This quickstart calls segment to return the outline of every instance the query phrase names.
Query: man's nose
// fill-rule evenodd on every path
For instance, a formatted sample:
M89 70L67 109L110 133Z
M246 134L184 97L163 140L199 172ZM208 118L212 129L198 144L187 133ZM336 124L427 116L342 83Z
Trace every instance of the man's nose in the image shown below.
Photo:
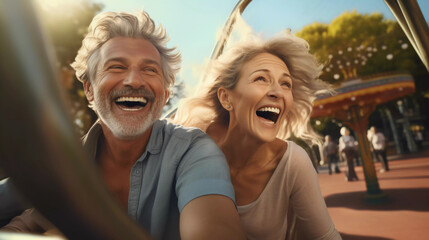
M125 85L130 86L135 89L137 89L145 85L145 81L141 72L140 69L136 68L130 68L127 75L124 80L123 83Z

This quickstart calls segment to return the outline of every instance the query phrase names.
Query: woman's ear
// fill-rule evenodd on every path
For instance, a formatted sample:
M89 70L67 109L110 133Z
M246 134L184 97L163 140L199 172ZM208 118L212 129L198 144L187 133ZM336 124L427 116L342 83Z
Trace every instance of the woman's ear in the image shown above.
M220 87L217 91L217 95L220 102L224 109L228 110L226 111L230 111L234 108L233 107L230 100L230 94L228 90L223 87Z
M83 84L84 92L87 99L90 104L94 99L93 89L91 83L88 81L84 81Z

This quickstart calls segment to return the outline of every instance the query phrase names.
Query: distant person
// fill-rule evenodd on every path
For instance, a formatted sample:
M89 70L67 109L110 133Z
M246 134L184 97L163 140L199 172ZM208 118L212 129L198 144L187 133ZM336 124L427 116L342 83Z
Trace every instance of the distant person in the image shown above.
M327 158L328 164L329 173L331 176L332 172L332 165L334 165L335 171L335 173L340 173L340 171L338 165L338 146L332 139L330 135L326 135L325 137L325 141L323 145L323 151L325 158L326 160Z
M354 167L354 159L357 158L357 151L354 137L350 135L350 131L345 127L341 127L340 132L341 136L339 140L339 150L343 158L344 159L345 159L347 163L346 180L349 181L357 181L358 179Z
M379 162L379 160L375 154L373 146L371 140L375 133L373 128L369 128L367 131L367 137L369 144L371 153L373 160L373 161L378 162Z
M423 149L423 140L424 140L423 136L422 131L418 130L415 134L415 140L417 147L419 150Z
M371 143L373 147L375 155L379 159L382 164L382 169L379 171L382 172L389 171L389 169L386 151L386 140L384 134L377 129L375 126L371 127L371 128L374 133L374 134L371 139Z

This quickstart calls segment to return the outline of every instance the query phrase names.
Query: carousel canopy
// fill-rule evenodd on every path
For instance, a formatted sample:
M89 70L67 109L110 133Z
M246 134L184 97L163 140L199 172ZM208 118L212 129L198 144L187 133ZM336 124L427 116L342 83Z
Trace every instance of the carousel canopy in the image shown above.
M405 73L395 73L393 74L385 74L365 79L355 79L344 82L334 90L337 92L331 96L322 96L317 99L314 104L312 117L334 116L338 113L344 112L352 106L357 105L361 106L376 105L400 98L413 93L415 89L414 81L412 75Z

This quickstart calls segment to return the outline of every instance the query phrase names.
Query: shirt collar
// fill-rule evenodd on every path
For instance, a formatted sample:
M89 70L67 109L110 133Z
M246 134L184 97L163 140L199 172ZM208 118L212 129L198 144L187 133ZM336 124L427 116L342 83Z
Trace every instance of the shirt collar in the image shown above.
M164 135L162 129L166 125L166 120L156 120L153 125L151 134L144 153L142 154L145 155L146 151L152 154L159 154L162 148L162 144L164 139ZM82 139L83 146L88 152L91 158L95 160L98 143L99 138L102 133L102 129L99 118L92 126L87 133Z
M152 154L159 154L162 148L163 141L164 139L164 135L162 130L163 128L166 124L166 120L162 119L164 120L156 120L153 125L151 134L145 150Z

